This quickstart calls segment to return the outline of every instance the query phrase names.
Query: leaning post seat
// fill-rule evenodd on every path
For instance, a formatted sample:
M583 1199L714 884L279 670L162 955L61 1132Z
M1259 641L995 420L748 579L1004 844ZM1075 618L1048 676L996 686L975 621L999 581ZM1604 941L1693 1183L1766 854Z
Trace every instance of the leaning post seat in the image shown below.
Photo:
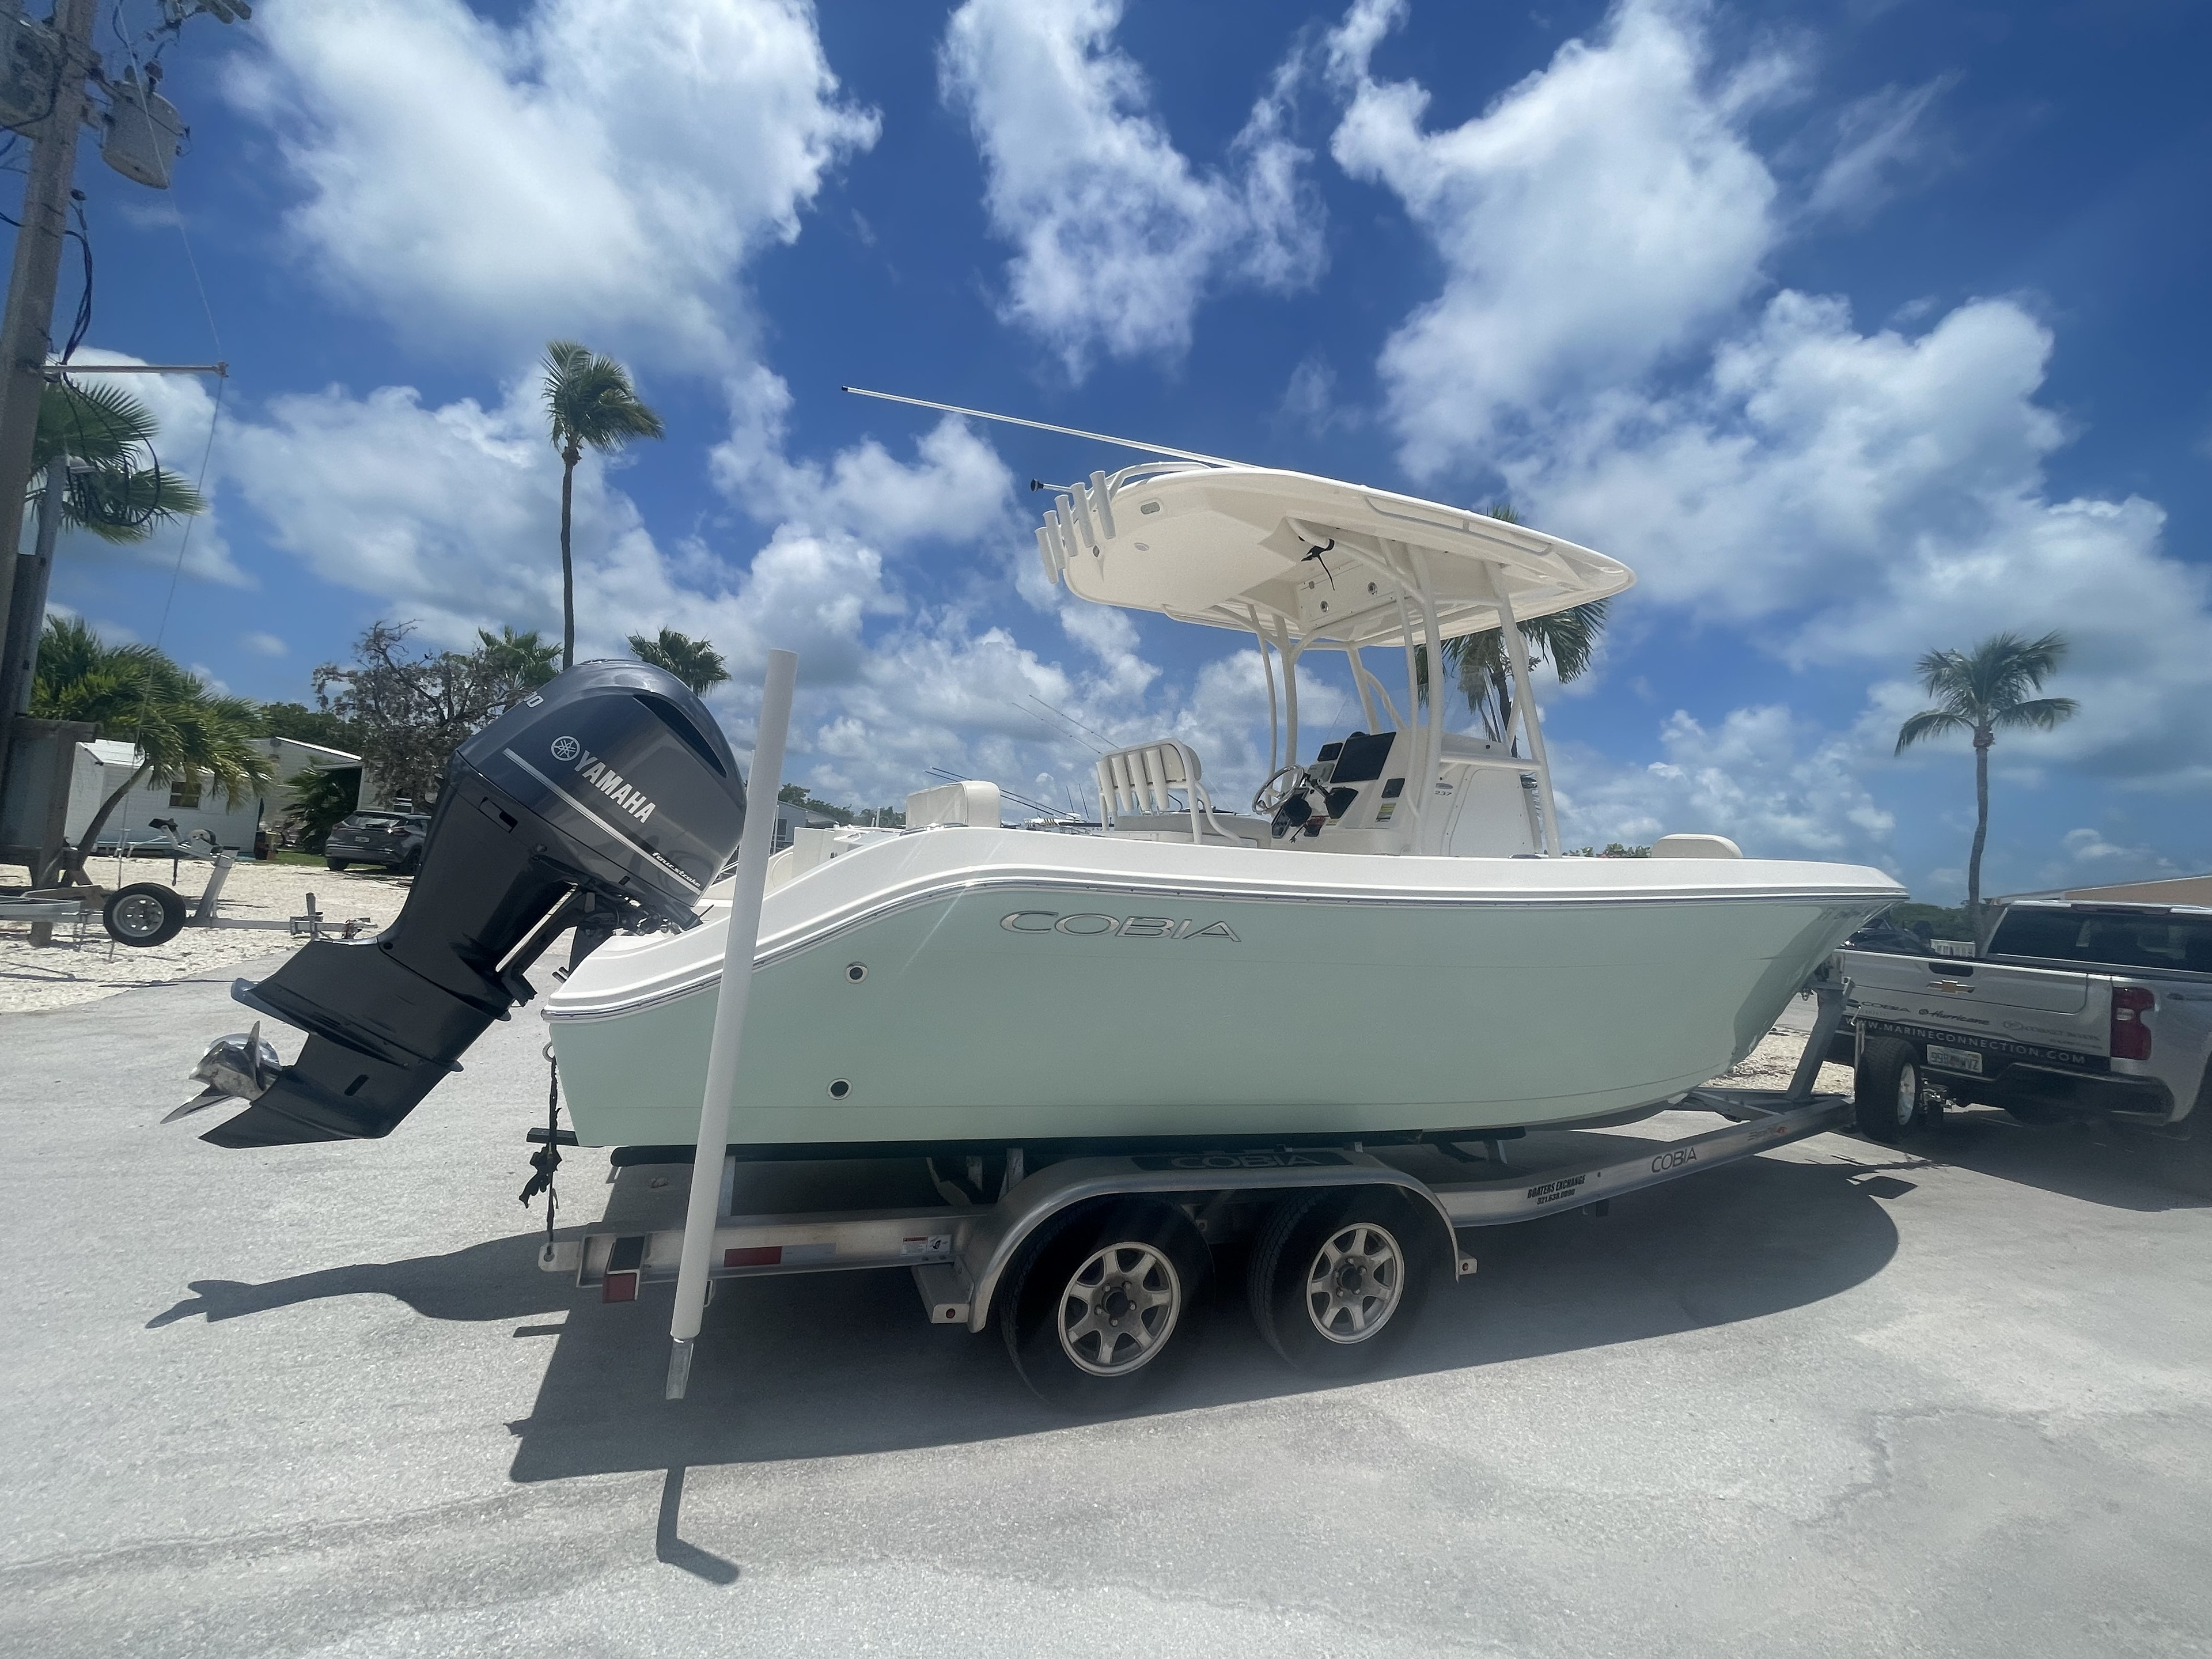
M1207 832L1229 842L1248 842L1250 838L1224 826L1216 817L1214 806L1202 782L1202 767L1195 752L1177 739L1164 738L1112 751L1098 758L1097 771L1103 828L1112 831L1123 818L1188 816L1193 843L1202 842Z

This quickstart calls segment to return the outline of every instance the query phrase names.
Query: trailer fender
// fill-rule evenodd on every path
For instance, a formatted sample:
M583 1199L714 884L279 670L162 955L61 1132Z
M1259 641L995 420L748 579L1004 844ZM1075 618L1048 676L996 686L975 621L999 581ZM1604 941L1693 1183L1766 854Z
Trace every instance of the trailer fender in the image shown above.
M1451 1218L1435 1194L1424 1182L1359 1151L1316 1148L1232 1152L1183 1152L1073 1159L1050 1165L1019 1182L974 1224L958 1247L957 1264L969 1291L966 1322L971 1333L985 1330L999 1283L1022 1244L1041 1227L1073 1206L1096 1200L1131 1195L1171 1196L1378 1186L1398 1188L1436 1217L1459 1279L1474 1272L1474 1260L1461 1253Z

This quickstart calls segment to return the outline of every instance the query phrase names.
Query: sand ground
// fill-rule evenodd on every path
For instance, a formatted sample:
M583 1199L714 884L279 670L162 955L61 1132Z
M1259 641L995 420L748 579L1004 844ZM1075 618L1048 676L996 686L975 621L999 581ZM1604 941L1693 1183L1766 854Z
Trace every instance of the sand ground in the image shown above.
M167 945L144 948L125 947L109 938L94 913L79 943L75 928L58 925L53 946L34 949L26 924L0 921L0 1013L56 1009L108 997L130 988L212 976L227 979L235 965L296 943L281 930L188 926ZM232 868L218 902L219 917L225 921L279 921L304 915L308 894L313 894L328 926L355 919L380 928L397 917L411 882L365 868L335 873L319 866L241 862ZM196 906L212 866L185 860L172 880L168 860L142 858L126 861L118 875L116 860L101 860L90 868L94 879L110 888L152 880L172 887ZM28 878L21 866L0 866L0 884L21 884Z

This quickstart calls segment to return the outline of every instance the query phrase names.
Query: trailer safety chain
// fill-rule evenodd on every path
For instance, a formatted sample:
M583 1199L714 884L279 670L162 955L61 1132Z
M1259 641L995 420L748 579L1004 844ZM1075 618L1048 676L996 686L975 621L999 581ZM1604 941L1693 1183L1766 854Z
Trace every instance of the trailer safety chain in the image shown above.
M548 1243L551 1243L557 1204L553 1179L562 1162L558 1144L559 1091L557 1061L549 1041L542 1051L549 1064L549 1087L547 1142L527 1159L536 1172L520 1194L520 1201L527 1208L534 1197L542 1192L547 1198L545 1219Z

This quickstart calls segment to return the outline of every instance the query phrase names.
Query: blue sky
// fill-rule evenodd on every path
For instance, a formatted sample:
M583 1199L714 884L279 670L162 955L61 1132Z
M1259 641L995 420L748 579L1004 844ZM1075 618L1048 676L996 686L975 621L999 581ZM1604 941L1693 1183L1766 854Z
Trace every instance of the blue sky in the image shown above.
M1042 584L1027 483L1118 464L1098 447L841 397L848 380L1484 504L1496 499L1638 569L1597 669L1547 706L1571 843L1717 830L1757 854L1877 862L1932 900L1959 895L1972 801L1964 745L1893 759L1916 656L2006 627L2069 633L2071 726L1999 745L1990 891L2212 866L2212 331L2207 291L2212 112L2198 88L2212 18L2179 0L2003 6L1188 4L1054 0L803 6L763 0L267 0L243 27L195 21L163 58L192 138L168 198L82 163L99 274L92 346L149 362L229 361L219 420L207 386L161 382L167 461L207 476L213 515L137 553L68 546L54 597L112 635L153 639L241 694L306 700L310 674L377 617L414 621L434 643L505 622L558 632L557 466L535 405L535 356L557 334L623 356L670 434L579 474L580 631L592 653L664 623L715 640L738 675L715 705L742 747L764 648L803 655L791 775L836 799L895 801L940 767L1057 800L1086 775L1091 753L1030 700L1120 740L1182 735L1230 795L1256 782L1267 741L1256 659L1228 635L1080 606ZM125 34L157 21L152 0L121 0Z

